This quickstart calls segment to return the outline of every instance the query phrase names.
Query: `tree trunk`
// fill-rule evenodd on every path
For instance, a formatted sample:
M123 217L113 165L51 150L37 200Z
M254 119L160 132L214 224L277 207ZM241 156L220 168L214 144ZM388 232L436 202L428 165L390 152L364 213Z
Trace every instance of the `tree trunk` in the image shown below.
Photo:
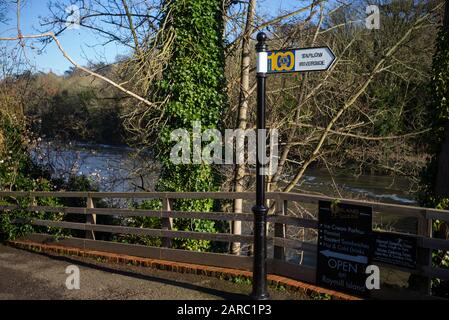
M449 123L447 120L444 126L445 131L443 141L441 147L440 153L438 155L438 169L436 177L435 186L435 192L436 196L445 198L449 198ZM449 1L446 0L443 27L445 33L449 34Z
M247 126L247 115L249 103L250 79L251 56L250 37L253 32L253 26L256 4L256 0L250 0L248 7L246 24L243 36L242 47L241 73L240 86L240 91L238 113L238 122L237 126L239 129L246 130ZM245 165L243 164L237 164L236 166L234 180L234 192L240 192L244 191ZM243 209L243 199L235 199L233 209L234 213L242 213ZM241 221L233 221L232 226L232 233L235 234L240 235L242 231L242 225ZM232 243L231 249L231 253L239 256L241 248L241 243Z

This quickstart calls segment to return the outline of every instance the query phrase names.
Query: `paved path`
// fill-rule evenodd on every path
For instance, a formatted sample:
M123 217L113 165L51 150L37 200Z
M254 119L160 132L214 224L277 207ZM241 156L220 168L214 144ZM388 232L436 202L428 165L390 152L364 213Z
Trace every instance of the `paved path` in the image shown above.
M0 245L0 299L146 299L168 299L172 300L183 299L193 300L200 299L204 300L213 299L245 299L251 290L250 284L238 284L210 277L179 273L125 265L101 263L93 259L42 254L35 253ZM65 285L67 275L65 271L68 265L77 265L80 270L80 290L68 290ZM295 293L287 291L269 290L274 299L302 299L305 297L300 293Z

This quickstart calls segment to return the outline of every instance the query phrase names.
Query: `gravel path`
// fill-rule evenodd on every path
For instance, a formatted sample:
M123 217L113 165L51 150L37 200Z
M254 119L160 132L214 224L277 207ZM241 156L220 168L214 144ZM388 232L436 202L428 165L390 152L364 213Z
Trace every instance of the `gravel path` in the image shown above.
M11 299L113 299L175 300L246 299L251 290L251 286L247 284L238 284L211 277L165 271L148 268L98 262L94 259L40 254L0 245L0 300ZM65 271L69 265L75 265L79 267L80 273L80 290L68 290L65 284L68 276ZM302 293L297 292L269 290L273 299L307 299Z

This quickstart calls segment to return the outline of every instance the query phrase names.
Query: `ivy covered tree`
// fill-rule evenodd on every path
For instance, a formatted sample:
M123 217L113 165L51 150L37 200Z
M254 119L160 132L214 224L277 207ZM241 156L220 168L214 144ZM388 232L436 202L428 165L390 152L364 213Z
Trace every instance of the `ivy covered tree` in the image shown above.
M430 152L432 159L423 177L423 183L425 190L422 200L422 204L429 207L435 207L439 209L449 209L449 3L446 1L444 22L438 35L436 45L436 51L433 59L432 70L433 75L430 87L432 97L431 110L433 114L433 129L429 138L432 142L430 146ZM433 227L435 237L449 239L449 227L448 223L441 221L435 221ZM444 251L433 252L433 262L436 266L444 268L449 268L449 253ZM439 295L449 297L449 283L443 283L438 280L434 281L434 292Z
M424 177L426 187L425 204L443 209L449 209L449 110L449 5L446 4L444 23L439 32L436 44L436 51L433 59L432 70L433 75L430 87L431 90L432 100L430 107L433 117L432 139L428 141L432 141L430 153L433 157Z
M172 49L168 65L158 86L158 94L163 99L169 97L164 107L165 124L160 130L158 148L158 157L162 165L161 175L157 185L157 191L190 192L217 191L220 184L220 178L212 166L204 163L200 164L174 164L170 159L170 151L176 142L170 140L170 133L176 129L186 129L192 132L193 121L201 121L201 130L210 129L220 129L223 112L226 104L224 66L225 66L223 43L223 0L167 0L164 7L165 13L163 23L165 30L163 40L172 39ZM184 220L178 219L175 223L174 227L179 230L212 232L216 230L216 226L213 221L201 220ZM174 209L189 211L209 211L214 207L214 202L211 198L202 200L179 200L174 203ZM209 241L182 240L173 242L179 247L194 250L206 250L211 246Z

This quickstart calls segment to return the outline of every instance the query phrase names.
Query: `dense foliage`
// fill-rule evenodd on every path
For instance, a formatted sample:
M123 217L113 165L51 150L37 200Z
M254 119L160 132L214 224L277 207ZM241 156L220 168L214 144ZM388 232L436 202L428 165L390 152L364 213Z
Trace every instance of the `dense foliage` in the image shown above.
M0 189L14 191L51 191L53 186L49 178L48 173L44 172L31 161L28 151L28 137L24 119L20 113L13 112L11 108L17 102L7 98L4 94L0 102L0 139ZM30 231L37 230L52 234L60 234L62 231L55 228L37 227L33 227L27 224L14 224L12 220L20 218L23 219L31 218L61 220L63 215L55 213L34 212L32 213L22 210L15 210L0 215L0 232L6 238L11 239ZM26 207L33 204L33 199L27 198L3 198L0 202L3 205L17 205L20 207ZM60 206L58 199L41 197L35 200L35 205L54 206Z
M71 176L67 180L52 178L52 172L48 168L37 165L34 161L30 152L34 145L36 138L29 128L29 123L23 112L24 97L17 96L17 92L24 92L21 86L24 82L18 81L12 85L7 81L3 81L0 85L0 190L17 191L53 191L57 190L80 191L95 191L92 182L83 176ZM51 197L39 197L35 199L28 197L19 198L11 197L5 197L0 200L0 205L16 205L20 208L0 214L0 234L7 239L13 239L30 232L38 232L61 236L76 235L76 233L58 228L32 226L26 223L18 224L13 221L20 218L25 222L31 218L58 221L64 220L69 221L85 221L85 216L79 217L53 212L32 212L20 209L31 205L46 206L77 206L68 199L62 199Z
M430 106L432 113L433 124L429 146L429 152L433 157L423 174L423 193L421 196L421 203L425 206L448 210L449 208L449 199L439 196L436 187L436 180L439 168L438 158L445 138L445 131L449 126L449 105L448 101L449 97L449 32L447 28L443 28L439 31L432 68L433 75L430 87L432 98ZM433 251L433 262L435 266L442 268L449 268L449 253L445 251ZM433 223L434 237L441 238L447 238L447 223L438 220ZM447 296L449 293L449 283L435 279L433 283L435 293Z
M433 157L423 175L423 184L424 192L421 201L425 205L442 209L449 209L449 203L448 199L443 199L435 196L435 183L438 167L438 160L437 155L439 154L444 137L445 131L445 126L449 121L449 34L446 30L442 29L438 35L436 46L436 50L433 61L432 70L433 76L430 84L431 100L429 107L432 113L432 127L431 136L428 136L429 140L429 154Z

